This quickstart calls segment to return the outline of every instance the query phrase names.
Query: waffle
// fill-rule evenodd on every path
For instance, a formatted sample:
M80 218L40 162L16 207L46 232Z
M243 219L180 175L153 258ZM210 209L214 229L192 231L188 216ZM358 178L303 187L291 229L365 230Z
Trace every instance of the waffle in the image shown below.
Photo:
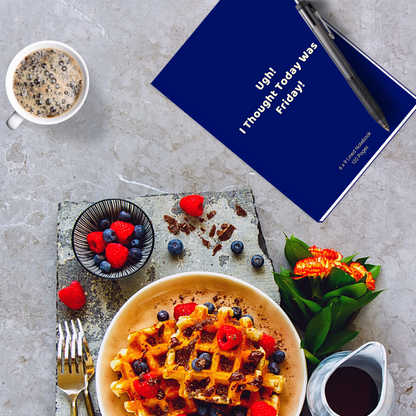
M183 413L187 414L197 411L193 401L179 396L179 383L175 380L166 379L162 377L167 353L171 337L175 330L175 321L170 320L156 324L149 328L144 329L131 333L128 338L128 348L121 350L111 363L112 369L120 373L120 379L111 384L112 391L119 397L124 393L128 394L130 400L124 402L124 406L127 411L134 413L138 416L175 416ZM157 375L160 380L159 393L156 398L144 398L137 393L133 386L134 381L139 377L133 370L132 364L136 360L145 360L151 373Z
M279 394L283 389L284 377L269 373L267 367L268 363L263 348L255 346L263 333L254 328L250 318L244 317L238 321L233 318L233 309L226 307L220 307L217 315L209 314L206 306L199 304L191 315L180 317L177 323L177 332L172 335L172 340L168 350L163 374L164 378L177 380L180 386L179 395L185 399L196 399L209 402L234 406L244 404L249 405L252 400L251 396L264 397L271 400L274 393ZM223 325L231 325L237 328L242 334L242 342L234 348L226 351L219 348L216 334ZM198 357L204 352L211 353L212 359L211 367L197 372L192 369L192 360Z

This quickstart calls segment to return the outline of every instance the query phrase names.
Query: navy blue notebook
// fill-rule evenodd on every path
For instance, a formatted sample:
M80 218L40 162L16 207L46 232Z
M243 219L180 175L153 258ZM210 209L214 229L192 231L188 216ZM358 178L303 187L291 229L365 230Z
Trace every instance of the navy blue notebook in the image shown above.
M335 32L336 44L381 107L390 127L390 134L372 119L326 52L297 11L293 0L220 0L214 8L159 74L151 84L315 220L320 222L324 220L416 109L416 96L408 90L339 33Z

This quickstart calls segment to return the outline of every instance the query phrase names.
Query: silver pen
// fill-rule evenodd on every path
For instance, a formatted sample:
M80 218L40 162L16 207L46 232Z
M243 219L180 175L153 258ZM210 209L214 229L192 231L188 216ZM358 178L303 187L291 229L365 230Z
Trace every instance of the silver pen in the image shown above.
M328 54L345 78L352 89L368 112L376 122L382 126L385 130L390 131L389 126L381 109L371 94L360 79L356 74L333 41L334 37L332 33L308 0L295 0L297 9Z

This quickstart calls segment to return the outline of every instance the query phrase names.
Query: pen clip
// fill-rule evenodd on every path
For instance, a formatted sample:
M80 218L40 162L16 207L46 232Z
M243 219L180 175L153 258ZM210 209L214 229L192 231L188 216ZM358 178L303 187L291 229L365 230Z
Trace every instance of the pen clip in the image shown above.
M325 21L320 15L313 7L312 9L313 11L316 16L320 21L324 27L326 31L327 31L330 38L334 40L335 38L335 37L328 26Z

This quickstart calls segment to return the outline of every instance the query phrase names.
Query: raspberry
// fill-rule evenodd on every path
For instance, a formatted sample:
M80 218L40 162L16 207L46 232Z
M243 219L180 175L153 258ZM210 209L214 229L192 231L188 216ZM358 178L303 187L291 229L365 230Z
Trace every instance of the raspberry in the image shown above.
M181 209L191 216L198 216L202 215L203 211L203 204L202 206L204 199L202 196L198 195L190 195L183 197L180 201L180 205Z
M259 346L260 346L265 350L266 356L267 357L271 356L275 351L276 349L276 343L273 337L270 336L266 334L263 334L259 341Z
M217 339L219 347L223 350L229 350L235 347L242 342L242 334L238 329L233 326L229 325L223 325L219 330L217 334Z
M87 235L87 241L91 250L96 253L99 254L105 251L106 243L103 238L103 232L97 231L94 232L92 232Z
M180 316L187 316L191 314L195 309L197 305L196 303L187 303L183 304L179 304L175 306L174 311L174 320L178 320Z
M151 373L147 373L139 378L134 380L133 385L134 389L142 396L146 398L154 398L157 396L159 389L157 385L159 381L156 376Z
M130 223L122 221L117 221L113 223L112 223L110 227L113 231L114 230L117 236L117 240L120 244L127 245L128 245L130 239L134 231L134 225Z
M106 258L111 267L117 269L121 268L126 262L129 256L129 252L128 248L118 243L109 243L106 248L105 252Z
M81 285L78 281L74 281L67 287L61 289L58 293L60 299L65 305L71 309L77 310L82 308L84 306L86 299L84 291Z
M251 406L251 412L252 416L276 416L277 414L277 410L272 406L267 403L262 401L254 402Z

